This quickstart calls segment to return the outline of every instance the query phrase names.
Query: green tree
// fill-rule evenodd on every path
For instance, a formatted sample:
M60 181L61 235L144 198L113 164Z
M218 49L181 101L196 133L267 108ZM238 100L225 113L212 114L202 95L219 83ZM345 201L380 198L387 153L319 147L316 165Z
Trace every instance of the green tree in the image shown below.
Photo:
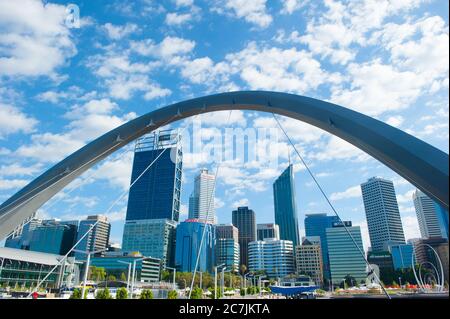
M110 281L116 281L117 279L115 276L110 274L110 275L107 276L107 280Z
M74 288L72 295L71 294L70 299L81 299L81 293L82 295L81 289L76 288L75 290Z
M99 290L96 295L95 298L98 299L112 299L112 297L108 288L104 288L106 289Z
M202 299L203 294L203 290L201 288L197 287L195 287L192 291L191 295L191 299Z
M176 290L170 290L168 293L168 299L176 299L178 298L178 294Z
M88 278L91 280L97 281L97 282L105 280L106 276L106 273L105 268L99 267L91 266L90 265L89 270Z
M127 277L126 277L125 273L122 272L120 276L120 280L123 281L127 281Z
M246 272L247 268L245 264L241 264L240 269L241 275L244 275Z
M148 289L145 289L141 292L140 299L153 299L153 294L152 290Z
M127 299L128 297L128 292L126 288L122 287L118 289L116 295L116 299Z

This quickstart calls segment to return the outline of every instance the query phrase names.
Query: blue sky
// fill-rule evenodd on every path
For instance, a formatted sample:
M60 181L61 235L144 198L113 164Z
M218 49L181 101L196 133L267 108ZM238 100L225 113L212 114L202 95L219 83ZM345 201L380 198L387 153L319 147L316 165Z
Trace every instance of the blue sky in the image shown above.
M80 10L80 28L74 28L66 22L66 1L0 0L0 202L5 200L46 169L95 138L130 119L168 104L190 98L219 92L248 89L290 92L330 101L375 117L410 133L447 152L449 147L449 110L448 99L449 77L448 1L438 0L319 1L297 0L278 1L252 0L84 1L72 1ZM306 124L287 119L281 121L303 154L343 218L362 226L366 247L369 243L359 184L376 175L394 180L406 237L411 238L419 235L412 199L413 186L375 160L343 141ZM133 145L126 149L118 151L81 178L39 211L39 216L71 219L104 212L127 187L130 177ZM275 169L225 162L220 166L216 197L217 215L220 222L231 222L231 212L238 204L247 204L257 212L257 222L273 222L272 182L287 164L286 140L281 139L276 146L280 151L279 166ZM331 212L310 179L298 163L298 159L292 156L296 169L296 188L300 227L306 213ZM275 127L272 117L262 113L233 111L228 127ZM185 213L193 184L193 177L203 165L213 170L214 163L192 163L185 166L182 200ZM107 214L112 222L112 241L120 243L126 204L126 197ZM223 130L227 125L226 114L212 114L201 117L206 136L214 129ZM185 149L186 158L196 156Z

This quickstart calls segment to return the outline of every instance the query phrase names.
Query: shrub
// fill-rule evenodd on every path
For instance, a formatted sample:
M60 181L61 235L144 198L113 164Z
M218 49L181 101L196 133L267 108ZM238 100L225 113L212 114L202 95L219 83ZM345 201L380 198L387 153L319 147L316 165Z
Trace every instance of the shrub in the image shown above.
M141 292L140 299L153 299L153 294L152 290L148 289L145 289Z
M191 295L191 299L202 299L203 290L201 288L197 287L195 287L192 291Z
M176 290L172 290L168 292L168 299L176 299L178 298L178 294Z
M241 296L245 296L246 294L246 292L244 288L241 288L240 290L240 294Z
M99 290L96 295L95 298L98 299L112 299L112 297L108 288L104 288L106 289Z
M122 287L118 289L116 295L116 299L127 299L128 297L128 292L126 288Z
M81 289L76 288L75 290L74 288L72 295L71 294L70 299L81 299L81 293L82 295Z

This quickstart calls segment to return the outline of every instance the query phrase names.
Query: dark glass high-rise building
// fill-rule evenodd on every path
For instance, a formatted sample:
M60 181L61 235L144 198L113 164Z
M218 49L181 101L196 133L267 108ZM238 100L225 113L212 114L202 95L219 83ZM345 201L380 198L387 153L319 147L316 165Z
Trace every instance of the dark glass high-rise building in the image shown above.
M328 253L328 246L326 234L326 229L332 227L334 223L338 223L340 219L336 216L327 216L327 214L307 214L304 221L305 227L305 233L307 237L315 236L320 237L320 242L322 255L323 265L323 276L326 280L330 278L330 271Z
M175 130L167 130L153 133L138 140L136 144L131 180L132 186L129 193L128 204L122 244L122 249L129 251L138 251L145 256L162 259L165 265L173 266L175 249L175 230L179 217L182 173L182 150L180 144L180 134Z
M293 170L293 165L289 165L287 169L277 178L273 185L275 216L275 223L279 225L280 235L280 240L291 240L295 248L300 243L297 212L295 194L295 188Z
M126 220L163 219L167 219L175 221L179 221L182 168L182 151L179 145L179 134L175 130L155 132L138 140L136 145L134 157L131 181L133 185L130 189L126 216ZM150 168L148 168L151 163L153 163Z
M232 224L238 228L238 234L240 249L240 265L245 265L248 269L248 244L253 241L256 241L257 237L256 220L255 216L255 212L247 207L240 207L232 212Z

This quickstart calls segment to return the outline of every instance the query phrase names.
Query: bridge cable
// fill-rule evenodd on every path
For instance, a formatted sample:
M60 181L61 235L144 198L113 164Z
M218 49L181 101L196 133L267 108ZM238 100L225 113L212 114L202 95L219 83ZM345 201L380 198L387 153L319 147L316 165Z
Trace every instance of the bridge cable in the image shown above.
M69 255L75 248L92 230L99 222L98 220L92 224L88 230L85 233L72 247L58 262L47 274L34 288L27 297L30 297L42 284L56 269L62 262L66 260ZM150 168L164 153L168 148L164 148L163 150L144 170L130 185L125 191L120 194L120 195L107 210L104 214L108 214L117 203L126 195L127 195L132 186L136 184L136 183ZM179 144L182 132L178 135L178 142ZM166 123L172 120L175 116L169 119ZM187 125L183 128L182 133L186 129ZM160 125L162 126L166 124Z
M363 250L360 247L350 232L345 224L342 220L334 206L331 202L318 181L317 180L295 145L292 141L283 127L274 113L272 114L279 127L282 131L295 151L304 166L320 191L330 207L334 213L338 218L342 224L345 230L360 253L368 267L382 288L383 291L388 299L391 299L383 284L374 270L371 266L365 255Z
M215 176L213 187L210 197L208 200L207 213L206 215L205 226L203 229L202 234L199 250L197 254L197 256L193 274L191 283L190 288L188 299L191 299L191 296L198 266L201 252L203 247L203 244L206 232L206 229L208 225L207 223L209 219L209 215L211 210L211 204L214 197L219 169L222 163L222 155L220 160L216 167ZM226 127L228 125L231 117L232 111L230 109L226 123Z

